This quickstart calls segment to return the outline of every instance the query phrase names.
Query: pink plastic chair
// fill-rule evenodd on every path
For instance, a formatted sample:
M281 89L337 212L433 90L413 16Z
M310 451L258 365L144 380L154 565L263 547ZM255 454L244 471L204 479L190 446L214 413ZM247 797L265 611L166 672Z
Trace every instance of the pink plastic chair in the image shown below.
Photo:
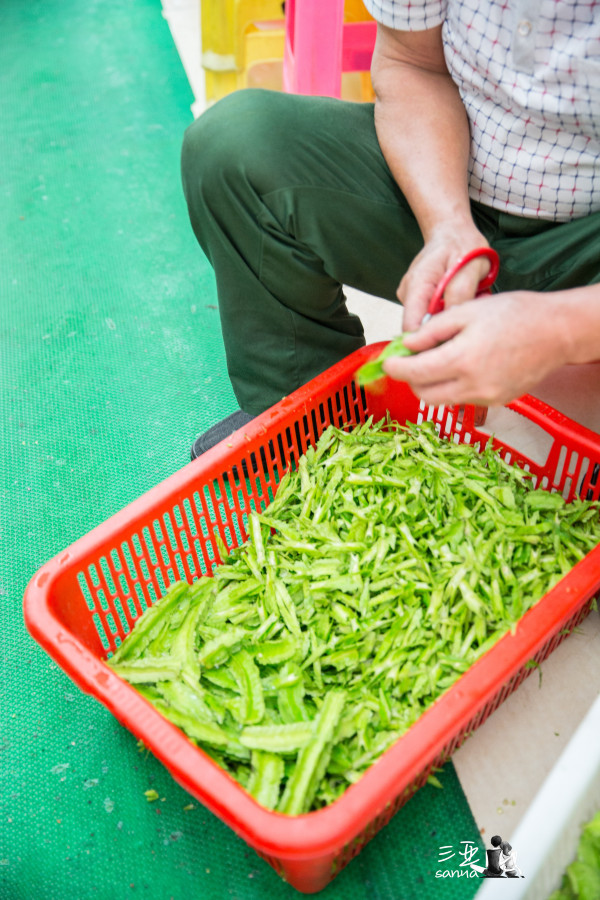
M342 72L369 71L375 41L376 25L374 21L344 23L344 0L285 0L285 43L283 67L283 87L286 92L337 97L341 96Z

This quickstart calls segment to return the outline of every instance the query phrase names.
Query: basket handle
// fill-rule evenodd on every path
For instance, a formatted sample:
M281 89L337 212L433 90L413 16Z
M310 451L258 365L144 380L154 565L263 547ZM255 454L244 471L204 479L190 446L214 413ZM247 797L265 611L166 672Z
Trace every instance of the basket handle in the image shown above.
M552 436L562 439L566 442L572 441L574 435L590 451L600 455L600 435L557 410L542 400L529 394L526 394L505 405L505 406L528 418Z

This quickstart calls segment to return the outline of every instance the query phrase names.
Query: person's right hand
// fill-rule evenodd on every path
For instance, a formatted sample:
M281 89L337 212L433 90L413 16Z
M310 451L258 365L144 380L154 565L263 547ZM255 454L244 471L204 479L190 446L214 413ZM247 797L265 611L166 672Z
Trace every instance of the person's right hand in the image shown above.
M578 351L576 334L578 309L586 300L579 301L580 292L590 290L584 289L545 293L528 291L506 292L484 296L456 305L435 315L417 331L404 335L404 346L413 354L400 357L387 357L382 368L391 378L408 383L416 395L427 404L434 406L464 404L491 406L503 405L528 392L548 374L577 358ZM592 308L595 300L592 296L587 305ZM594 334L593 323L589 333Z
M462 225L455 222L448 222L436 227L428 237L423 248L413 261L399 285L397 295L404 308L403 331L414 331L418 329L427 311L429 302L438 284L449 269L461 258L474 249L489 246L488 242L471 221ZM490 263L485 257L474 260L458 272L451 280L444 294L445 308L473 299L476 295L479 283L488 274Z

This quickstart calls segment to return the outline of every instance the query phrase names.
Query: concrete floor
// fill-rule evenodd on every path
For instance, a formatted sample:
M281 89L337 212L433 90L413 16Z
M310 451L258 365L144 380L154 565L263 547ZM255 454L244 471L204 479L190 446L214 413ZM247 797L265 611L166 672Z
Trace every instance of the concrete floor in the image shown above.
M495 832L510 837L571 736L600 692L600 613L591 614L577 632L568 638L541 667L541 681L537 671L490 717L452 758L477 823L485 840ZM596 431L600 431L600 365L568 368L547 378L537 389L536 395L569 416ZM205 109L203 73L200 62L201 41L198 0L164 0L164 14L170 26L196 100L191 109L196 117ZM498 409L489 412L486 428L535 460L544 461L548 448L547 435L509 410ZM348 289L348 304L362 318L368 343L389 339L401 330L401 311L383 300ZM390 312L393 308L393 333L390 329Z

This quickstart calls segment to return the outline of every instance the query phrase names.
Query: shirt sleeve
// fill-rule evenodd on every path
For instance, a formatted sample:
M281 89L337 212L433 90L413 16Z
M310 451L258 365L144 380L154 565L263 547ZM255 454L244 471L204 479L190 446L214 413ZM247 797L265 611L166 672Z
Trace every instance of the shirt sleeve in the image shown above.
M388 27L406 31L420 31L435 27L443 23L446 17L447 0L363 0L365 7L376 21Z

